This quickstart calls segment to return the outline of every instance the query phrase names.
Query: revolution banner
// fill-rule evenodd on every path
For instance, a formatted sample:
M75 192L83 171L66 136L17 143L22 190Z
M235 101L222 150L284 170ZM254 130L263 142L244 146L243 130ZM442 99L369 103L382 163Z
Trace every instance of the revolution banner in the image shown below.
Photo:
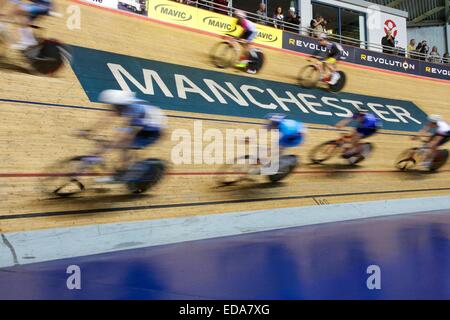
M387 70L413 75L418 75L430 78L445 80L450 80L450 65L428 63L424 61L406 58L401 56L376 52L346 45L342 45L343 49L342 60L351 63ZM294 51L309 55L319 51L325 52L325 49L321 49L317 40L313 38L299 35L288 32L283 32L283 49Z
M296 85L213 71L139 58L74 46L72 50L74 56L72 67L85 92L91 101L98 102L98 94L105 89L119 89L136 92L139 97L161 108L186 112L262 119L268 112L285 112L289 117L308 123L327 125L334 125L342 118L350 117L354 111L360 108L367 108L377 115L383 122L384 129L402 131L418 131L426 120L426 114L412 102L408 101L346 93L333 94L318 89L310 90L301 88Z

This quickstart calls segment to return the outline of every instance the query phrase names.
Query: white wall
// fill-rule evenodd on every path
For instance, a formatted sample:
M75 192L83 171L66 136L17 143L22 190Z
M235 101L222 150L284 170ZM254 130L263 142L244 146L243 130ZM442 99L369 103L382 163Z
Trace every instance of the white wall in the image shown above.
M412 39L416 39L416 45L423 40L427 40L428 45L431 51L432 46L437 46L439 54L442 56L446 51L445 44L445 31L444 26L435 26L431 27L424 27L408 28L408 43Z

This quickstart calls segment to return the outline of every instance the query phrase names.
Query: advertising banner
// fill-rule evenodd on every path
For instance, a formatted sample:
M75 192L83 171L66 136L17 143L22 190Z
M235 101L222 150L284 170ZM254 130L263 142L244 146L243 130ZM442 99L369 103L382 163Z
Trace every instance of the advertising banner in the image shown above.
M181 4L174 1L154 0L149 0L148 16L158 20L192 28L197 28L197 8Z
M91 101L98 102L98 94L105 89L118 89L135 91L139 97L165 109L204 114L245 117L262 119L269 112L282 112L294 119L299 119L304 122L328 125L334 125L341 119L350 117L357 108L367 108L376 114L382 121L384 129L402 131L418 131L426 120L426 115L420 108L410 101L347 93L330 93L320 89L308 90L293 84L271 81L245 76L235 75L152 60L139 58L74 46L72 50L74 57L72 67L85 92Z
M309 37L303 36L288 32L284 32L283 37L283 48L289 50L295 51L310 55L314 54L317 51L324 53L326 49L321 49L317 40ZM343 52L340 60L351 62L355 61L354 60L354 48L343 45Z
M81 0L84 2L95 5L114 9L118 9L118 0Z
M448 64L446 65L442 64L434 64L425 62L421 62L421 74L425 76L440 79L446 80L450 81L450 65Z
M354 62L358 64L388 70L410 74L419 75L421 74L420 61L411 59L408 59L404 57L386 54L355 48L355 58Z

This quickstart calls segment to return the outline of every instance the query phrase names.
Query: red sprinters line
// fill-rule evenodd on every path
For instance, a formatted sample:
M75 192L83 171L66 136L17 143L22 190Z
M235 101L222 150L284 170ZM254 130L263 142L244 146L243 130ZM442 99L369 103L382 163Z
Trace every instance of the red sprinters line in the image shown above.
M389 173L402 172L394 169L388 170L361 170L339 169L333 169L331 170L319 170L297 171L292 172L292 174L318 174L341 173L370 174L383 173ZM57 177L68 176L68 174L60 173L0 173L0 178L21 178L44 177ZM235 175L242 174L242 172L211 172L206 171L202 172L170 172L166 175L173 176L198 176L231 175ZM91 173L89 174L83 174L83 176L101 176L110 175L110 173L106 173L102 174L98 173ZM446 170L441 170L438 172L450 172L450 168Z

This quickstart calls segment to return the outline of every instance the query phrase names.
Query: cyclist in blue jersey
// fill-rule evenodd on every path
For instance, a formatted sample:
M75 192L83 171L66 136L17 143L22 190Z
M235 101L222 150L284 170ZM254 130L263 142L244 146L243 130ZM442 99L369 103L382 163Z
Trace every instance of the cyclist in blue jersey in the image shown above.
M266 116L268 123L267 128L270 130L279 130L279 139L280 154L281 156L283 149L295 147L301 145L304 140L306 129L302 123L291 119L287 119L286 115L273 113Z
M52 0L32 0L25 2L18 0L9 0L14 6L12 10L5 14L16 20L16 21L19 26L19 41L13 45L13 49L24 50L29 47L37 44L37 42L30 27L31 23L40 16L49 15L52 7Z
M119 174L128 168L132 159L130 150L141 150L146 148L153 144L161 138L163 132L166 127L166 117L160 108L150 105L145 101L136 99L135 93L118 90L105 90L99 96L98 101L111 105L114 111L114 115L120 117L125 123L116 130L120 136L106 148L94 154L99 157L109 149L113 148L121 150L121 163L116 173ZM95 130L83 131L79 134L82 136L87 135L92 135L92 132L102 130L114 122L103 119L93 127ZM114 177L108 177L100 182L114 182Z
M381 122L374 114L363 109L359 109L361 110L356 111L351 118L340 120L336 125L337 128L341 128L349 125L352 121L356 121L356 126L352 133L349 135L342 137L339 142L343 143L349 141L350 145L344 152L344 156L351 157L351 155L358 154L362 152L362 148L360 142L361 140L369 137L374 135L381 127Z

